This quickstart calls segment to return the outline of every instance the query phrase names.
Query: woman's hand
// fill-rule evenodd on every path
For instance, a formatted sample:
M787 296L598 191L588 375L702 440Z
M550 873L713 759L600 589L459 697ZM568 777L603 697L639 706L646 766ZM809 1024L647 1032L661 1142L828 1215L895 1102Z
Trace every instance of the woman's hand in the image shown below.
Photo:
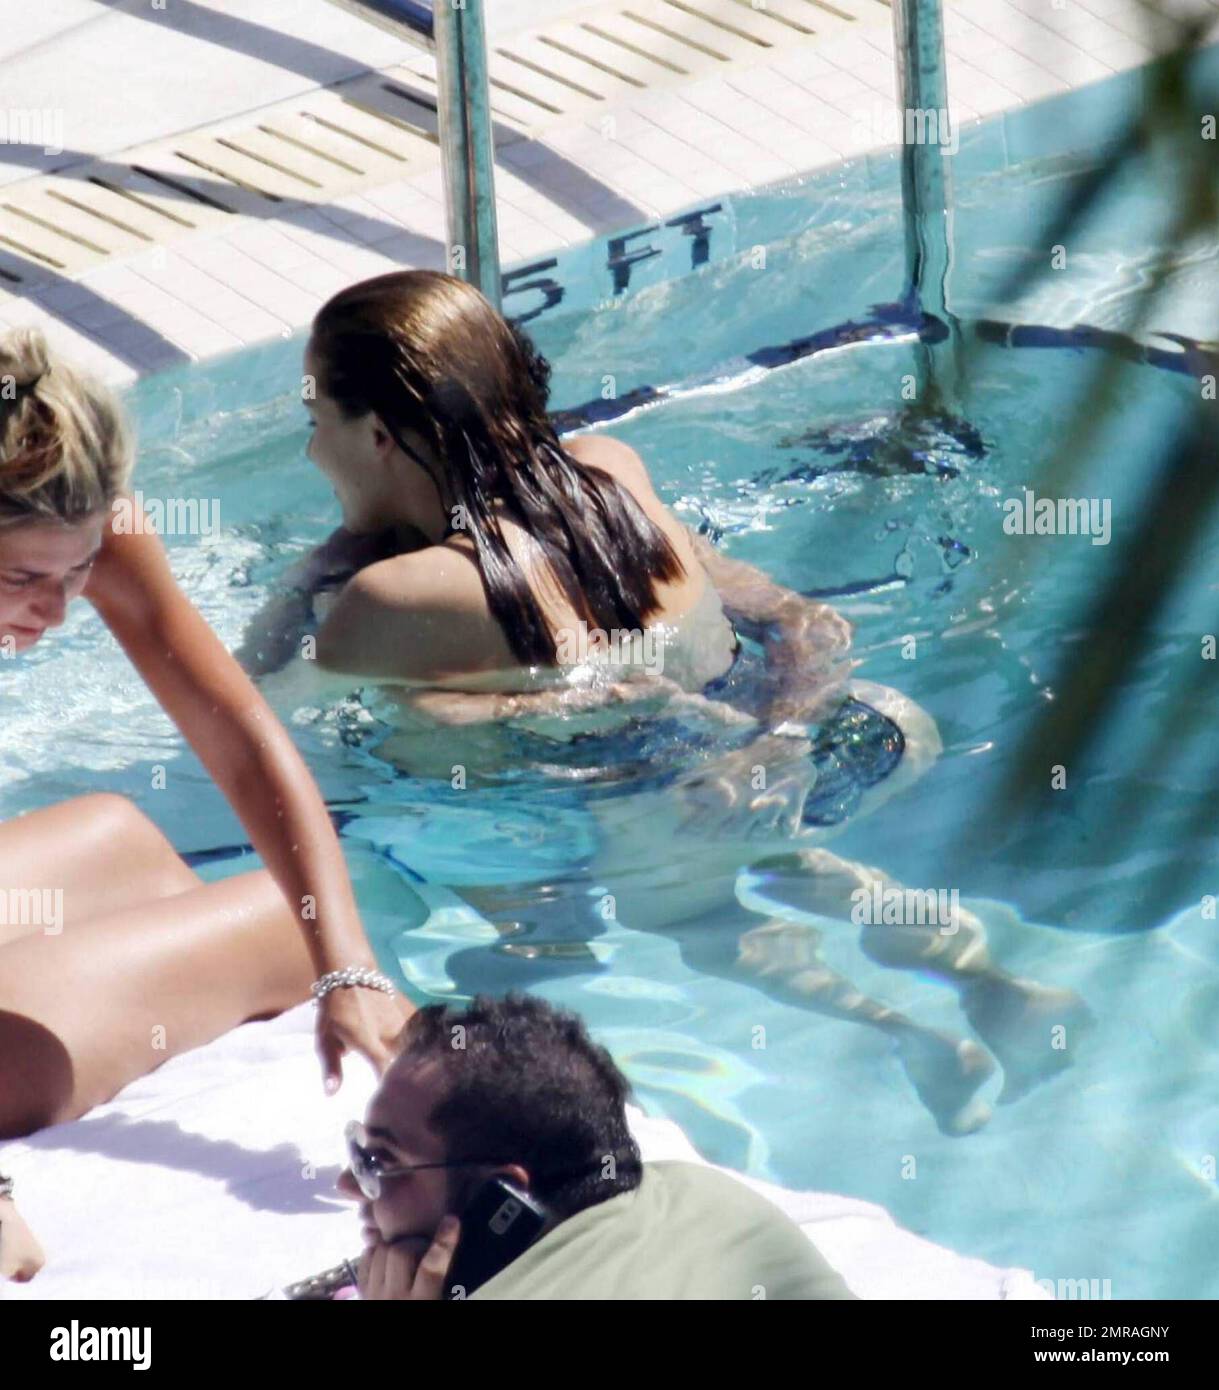
M398 1053L398 1040L407 1021L415 1011L414 1006L400 994L389 995L380 991L361 987L332 989L319 1004L316 1031L317 1050L322 1063L326 1092L331 1095L338 1090L342 1079L341 1059L348 1051L360 1053L370 1062L378 1076L382 1075Z
M813 745L806 739L767 734L683 777L676 787L678 799L686 810L682 831L706 839L753 839L779 835L787 839L799 831L804 803L817 778L808 757Z
M852 625L831 607L794 595L776 609L776 616L762 638L767 668L774 687L767 718L772 728L787 722L803 724L819 724L841 703L846 694L850 675L858 662L849 659Z
M721 554L706 538L690 530L689 535L696 554L738 630L763 644L771 692L762 717L771 728L790 722L806 724L818 723L842 700L854 662L848 659L853 631L850 622L829 605L777 584L755 567Z
M38 1242L18 1211L14 1202L8 1198L0 1198L0 1280L10 1280L16 1282L28 1282L41 1270L45 1262L45 1256Z
M354 533L341 526L331 534L326 542L307 556L298 574L288 573L293 582L312 584L348 575L368 565L412 547L408 545L399 545L393 528L371 533Z
M413 1238L393 1243L378 1241L367 1247L360 1261L358 1280L361 1298L372 1301L431 1301L443 1299L446 1279L460 1235L460 1222L452 1215L443 1218L429 1248L419 1257L422 1239Z
M361 569L398 552L398 539L392 529L372 534L353 534L341 526L322 544L292 565L276 583L272 595L260 611L250 620L235 655L240 665L251 675L266 676L279 670L301 651L301 639L322 620L335 595L324 591L327 587L338 587Z

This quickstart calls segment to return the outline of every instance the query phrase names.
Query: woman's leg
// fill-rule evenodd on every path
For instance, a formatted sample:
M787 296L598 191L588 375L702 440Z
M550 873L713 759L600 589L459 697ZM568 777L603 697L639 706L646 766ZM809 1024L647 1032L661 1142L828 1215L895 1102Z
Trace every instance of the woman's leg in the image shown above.
M78 1117L171 1057L206 1043L247 1020L276 1014L307 998L315 969L300 927L268 873L259 871L66 926L61 935L29 935L0 948L0 1138L11 1138Z
M1091 1013L1075 991L1049 987L1013 975L997 966L989 954L983 924L972 912L958 907L947 923L867 921L861 925L860 946L878 964L896 970L918 970L941 979L958 991L964 1014L1004 1066L1005 1082L1000 1101L1011 1102L1073 1061L1077 1043L1091 1023ZM858 905L903 902L907 890L879 870L817 848L802 850L760 861L753 869L765 875L767 894L801 910L841 921L859 922Z
M877 963L896 970L920 970L938 977L958 990L963 1010L978 1035L997 1056L1004 1067L1003 1103L1018 1099L1036 1084L1072 1063L1078 1042L1091 1024L1091 1012L1076 993L1015 977L995 964L988 951L984 926L974 914L961 909L950 933L933 926L870 923L861 927L860 946ZM753 869L767 873L770 891L803 910L854 923L855 892L869 899L876 888L889 893L906 891L881 871L831 854L819 845L845 827L834 827L809 837L815 848L795 849L755 863ZM866 681L853 681L852 693L898 723L907 745L897 768L879 784L866 790L848 824L854 823L927 772L943 748L934 721L926 711L896 690Z
M995 1064L978 1044L920 1025L896 1010L861 993L853 982L833 970L820 956L821 933L809 925L775 919L742 931L747 911L735 904L716 915L698 919L673 930L684 960L695 971L753 984L771 999L833 1018L870 1026L892 1039L907 1076L944 1134L959 1135L978 1129L990 1116L990 1108L974 1099L978 1088L995 1072Z
M202 881L181 859L155 825L130 802L116 795L98 794L78 798L4 822L0 829L0 946L37 931L58 931L68 924L104 917L147 902L198 889ZM58 921L49 921L47 907L58 902L63 909Z

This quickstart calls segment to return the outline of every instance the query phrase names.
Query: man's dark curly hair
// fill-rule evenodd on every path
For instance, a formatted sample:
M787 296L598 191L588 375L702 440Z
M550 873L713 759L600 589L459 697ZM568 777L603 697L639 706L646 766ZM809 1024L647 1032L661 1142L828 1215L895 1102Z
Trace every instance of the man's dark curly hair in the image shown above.
M501 999L478 995L464 1010L439 1004L426 1007L413 1014L402 1035L401 1061L439 1066L441 1098L434 1106L427 1122L444 1140L450 1160L487 1157L521 1164L531 1176L531 1192L562 1219L638 1186L642 1173L639 1150L627 1127L625 1108L630 1086L606 1049L592 1041L581 1018L537 998L513 993Z

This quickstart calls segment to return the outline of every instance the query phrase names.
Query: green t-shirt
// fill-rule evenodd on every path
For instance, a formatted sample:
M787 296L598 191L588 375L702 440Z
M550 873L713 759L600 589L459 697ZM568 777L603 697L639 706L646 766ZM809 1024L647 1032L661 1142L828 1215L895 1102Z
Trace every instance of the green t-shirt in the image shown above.
M502 1300L847 1300L855 1297L799 1228L774 1205L737 1180L709 1167L682 1162L646 1163L639 1187L567 1218L474 1293L472 1298Z

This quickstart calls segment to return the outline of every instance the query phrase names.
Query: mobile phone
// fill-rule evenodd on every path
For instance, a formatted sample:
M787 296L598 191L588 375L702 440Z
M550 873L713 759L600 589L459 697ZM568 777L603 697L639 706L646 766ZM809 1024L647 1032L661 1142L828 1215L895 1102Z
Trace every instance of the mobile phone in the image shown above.
M478 1187L460 1215L461 1232L446 1280L445 1299L465 1299L518 1257L538 1239L549 1218L546 1207L499 1175L488 1179Z

